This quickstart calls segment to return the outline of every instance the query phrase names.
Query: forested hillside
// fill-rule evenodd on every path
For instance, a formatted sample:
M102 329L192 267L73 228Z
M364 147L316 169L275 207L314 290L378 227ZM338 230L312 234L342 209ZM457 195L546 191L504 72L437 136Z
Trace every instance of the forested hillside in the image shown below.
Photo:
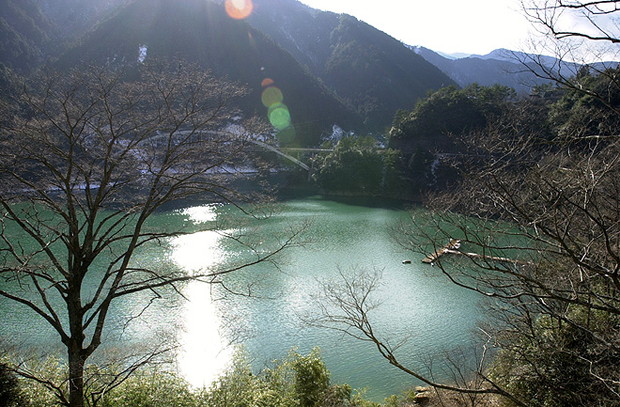
M236 81L248 87L249 93L244 99L241 107L250 115L267 116L267 109L261 102L262 83L269 79L282 91L283 101L288 107L294 128L287 129L282 141L289 144L316 145L325 131L330 130L333 123L348 128L361 128L361 119L337 100L329 90L307 72L287 53L244 21L239 21L229 18L222 7L216 3L197 0L174 2L163 0L137 0L88 34L78 46L72 48L57 61L56 66L66 68L82 63L113 64L137 63L140 48L144 48L145 58L162 60L179 59L194 63L213 71L215 75Z
M35 0L7 0L0 3L0 59L0 63L21 73L28 73L46 61L50 56L59 51L57 40L57 32L54 25L41 11L38 4Z
M434 66L408 49L400 42L371 26L351 16L319 11L290 0L256 0L256 12L249 19L250 24L270 36L278 44L305 65L352 108L362 116L370 129L381 132L389 125L393 113L398 109L414 108L416 102L430 91L455 83Z

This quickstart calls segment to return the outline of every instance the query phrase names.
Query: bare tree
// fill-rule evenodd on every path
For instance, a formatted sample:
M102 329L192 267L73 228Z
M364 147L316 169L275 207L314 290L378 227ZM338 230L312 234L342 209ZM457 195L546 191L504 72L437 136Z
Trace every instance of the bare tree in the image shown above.
M398 351L408 340L401 338L386 338L374 328L373 311L381 305L374 298L374 293L380 283L381 273L376 270L355 270L350 273L340 272L337 280L323 282L323 294L318 305L320 313L305 317L306 322L311 325L339 331L356 339L372 343L380 355L398 369L439 391L447 391L467 395L471 401L482 395L499 395L512 400L516 405L523 406L527 405L497 384L486 373L490 345L488 341L483 345L477 366L471 372L467 367L457 363L458 357L453 361L447 360L446 365L451 369L454 382L450 383L435 378L431 363L426 366L410 366L400 360Z
M463 178L458 187L431 197L426 203L431 212L413 213L412 222L402 225L395 234L402 246L423 256L433 253L447 253L434 259L434 267L453 283L488 298L489 324L482 328L498 351L489 365L482 365L466 377L473 381L447 385L428 376L419 367L402 365L396 356L395 349L374 330L370 316L375 305L369 302L375 280L345 278L340 284L325 289L331 303L317 323L339 329L375 344L379 352L393 365L432 386L464 393L495 393L518 405L620 405L620 376L617 369L620 352L620 108L619 70L615 66L602 63L578 64L584 61L603 61L615 52L620 32L616 23L620 2L547 0L524 3L525 12L549 39L546 44L556 58L552 64L543 56L529 56L524 62L536 74L557 83L555 99L548 101L532 98L516 102L476 134L460 135L464 153L455 162ZM449 246L457 238L460 248ZM612 47L595 48L597 42ZM464 366L452 365L460 373Z
M150 293L155 299L166 288L179 291L184 281L197 280L213 284L223 284L222 276L252 264L268 261L293 242L295 233L284 238L273 248L246 246L253 257L219 270L205 270L191 274L166 267L151 266L135 261L135 255L146 246L191 232L185 229L158 230L149 225L149 219L162 205L193 197L233 203L256 202L257 197L238 193L229 183L237 165L248 164L247 146L252 136L246 133L231 134L218 131L235 113L226 103L244 93L240 87L214 78L209 74L186 64L144 66L130 71L96 68L40 75L3 110L0 153L0 279L0 295L32 310L54 329L67 351L68 363L68 390L58 383L42 383L54 390L63 405L77 407L85 405L85 365L100 345L112 304L122 298L139 293ZM132 366L113 379L113 384L132 372ZM100 395L95 390L91 403L95 404Z
M600 1L564 0L522 0L522 7L526 16L539 33L532 41L532 46L536 54L523 54L515 55L531 73L543 79L551 81L561 86L588 94L605 104L608 109L617 113L617 107L610 103L607 92L603 89L594 89L583 81L588 77L581 73L588 72L598 75L608 76L609 83L618 89L618 79L613 73L619 56L620 30L619 20L620 12L620 2L604 0ZM553 58L545 56L550 54Z
M461 248L437 259L435 265L455 284L477 292L492 300L492 312L495 322L489 329L501 349L494 377L513 392L520 386L519 382L529 382L531 388L546 389L562 406L597 401L610 405L620 402L618 387L620 382L615 363L619 354L620 280L620 210L620 146L617 136L586 135L569 137L548 135L544 130L527 124L532 116L519 113L506 115L477 136L469 136L466 141L478 156L463 164L464 180L457 190L438 195L428 203L433 215L414 218L414 228L409 225L401 230L402 244L410 249L426 253L434 251L452 239L460 239ZM540 396L529 401L536 406L544 396Z
M613 0L595 0L591 1L575 0L524 0L522 4L527 16L544 34L548 34L557 40L574 39L582 39L592 42L610 43L615 44L620 43L620 31L615 17L620 9L620 2Z

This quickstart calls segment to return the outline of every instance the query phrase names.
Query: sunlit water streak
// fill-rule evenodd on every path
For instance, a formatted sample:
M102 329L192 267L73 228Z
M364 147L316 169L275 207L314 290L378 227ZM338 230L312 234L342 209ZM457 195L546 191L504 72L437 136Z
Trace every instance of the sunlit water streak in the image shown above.
M312 224L302 238L308 244L288 250L280 259L279 270L265 264L225 276L228 287L242 290L252 283L256 298L225 295L218 287L196 282L185 285L182 292L189 301L180 301L175 297L163 299L146 310L141 319L134 321L131 329L123 331L120 341L113 342L117 336L111 335L113 346L125 346L129 343L151 342L154 332L170 330L181 345L177 362L180 372L195 386L209 385L231 360L235 345L243 344L256 370L286 356L291 347L305 353L317 345L332 374L332 383L350 383L355 388L368 388L367 397L378 401L417 383L381 358L371 344L350 338L334 332L305 325L299 317L311 315L318 309L320 280L337 278L338 270L348 271L373 268L382 269L382 284L375 295L382 305L373 315L376 328L385 336L393 339L408 338L407 343L397 352L404 362L418 368L431 358L435 367L441 368L445 353L472 342L472 333L481 314L475 295L451 284L436 270L419 262L421 256L405 252L393 240L391 225L408 217L405 211L338 203L317 198L283 201L280 212L259 224L257 241L267 243L294 225L310 220ZM188 272L216 268L239 258L238 248L222 235L236 230L220 228L236 223L237 212L226 206L204 205L156 215L154 222L162 227L181 223L203 230L173 240L163 247L154 248L139 255L138 261L153 262L171 261ZM58 339L36 317L5 301L0 301L3 318L0 336L18 336L21 332L32 345L46 346L56 343ZM143 301L138 297L117 304L110 319L110 328L121 325L126 317L142 309ZM413 264L403 265L402 259L411 259Z
M183 293L187 300L182 312L182 317L184 325L179 336L181 348L177 361L180 372L190 384L196 387L208 386L223 373L231 361L233 354L233 349L225 340L220 331L222 324L213 296L212 287L204 283L194 282L188 285ZM172 249L170 256L177 265L189 273L194 273L211 268L221 262L225 256L218 244L223 236L217 231L203 231L176 238L171 242ZM187 208L182 211L194 225L217 221L216 206L207 205Z
M214 346L204 346L200 362L197 356L179 360L181 369L193 384L207 383L230 359L232 352L229 342L242 343L257 369L267 366L274 360L283 358L292 347L304 353L318 345L332 373L332 381L369 389L366 396L378 400L418 383L389 365L377 353L371 344L353 339L332 331L307 326L301 319L314 314L319 306L320 281L337 278L338 270L348 272L373 269L382 270L382 284L375 295L382 305L374 314L374 322L381 333L395 342L406 337L407 342L398 352L403 361L422 369L432 358L434 367L440 366L447 352L469 343L479 314L473 295L450 284L433 269L416 261L409 265L403 265L401 260L415 255L403 251L394 241L391 227L409 215L399 210L349 205L318 199L291 200L282 204L282 209L260 228L266 239L287 226L310 220L312 225L303 237L309 244L287 251L278 271L265 264L237 273L227 279L227 283L242 289L247 282L256 283L256 294L265 298L226 297L223 301L212 302L207 299L207 288L187 287L191 297L185 312L186 334L182 342L187 355L195 353L191 344L212 342ZM173 258L187 270L212 267L224 261L232 253L225 239L215 232L200 232L173 244ZM218 207L205 217L203 208L190 208L185 212L193 222L217 221Z

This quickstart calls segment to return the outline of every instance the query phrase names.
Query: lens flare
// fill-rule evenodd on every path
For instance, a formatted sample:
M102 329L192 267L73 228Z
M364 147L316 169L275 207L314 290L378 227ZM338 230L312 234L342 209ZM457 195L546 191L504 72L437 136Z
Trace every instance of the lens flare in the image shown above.
M253 10L253 5L252 0L225 0L225 8L227 13L231 18L240 20L249 17Z
M281 103L273 105L269 108L268 115L270 122L276 129L281 130L288 128L291 124L291 118L289 110L287 106Z
M261 100L264 106L268 108L268 118L273 127L278 131L278 137L285 131L294 133L290 112L287 106L283 104L284 96L282 90L275 86L275 81L268 77L262 79L261 86L263 89L261 96Z
M290 146L295 144L294 143L296 139L296 134L295 130L294 125L292 125L287 128L282 130L279 130L277 134L277 138L280 144L282 145L286 145Z
M276 104L281 104L283 101L283 96L282 92L279 88L275 87L267 87L263 92L261 98L262 102L265 107L270 107Z

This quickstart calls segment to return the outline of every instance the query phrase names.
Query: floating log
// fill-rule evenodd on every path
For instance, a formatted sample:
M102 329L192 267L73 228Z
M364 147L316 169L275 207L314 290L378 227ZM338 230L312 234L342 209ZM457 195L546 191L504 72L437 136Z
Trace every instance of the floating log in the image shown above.
M432 254L429 255L422 259L422 263L430 264L434 263L438 259L452 249L454 251L460 249L461 241L457 239L451 239L444 247L437 250Z
M465 256L470 258L479 259L486 261L492 261L525 265L529 265L533 264L529 262L502 257L483 255L475 253L469 253L460 251L461 241L457 239L451 239L447 245L422 259L422 262L428 264L432 264L445 254L452 254Z
M458 250L447 250L445 253L460 255L472 258L481 259L485 261L494 261L507 263L511 263L523 265L531 265L532 263L520 260L512 259L504 257L491 256L487 255L483 255L475 253L470 253L462 252Z

